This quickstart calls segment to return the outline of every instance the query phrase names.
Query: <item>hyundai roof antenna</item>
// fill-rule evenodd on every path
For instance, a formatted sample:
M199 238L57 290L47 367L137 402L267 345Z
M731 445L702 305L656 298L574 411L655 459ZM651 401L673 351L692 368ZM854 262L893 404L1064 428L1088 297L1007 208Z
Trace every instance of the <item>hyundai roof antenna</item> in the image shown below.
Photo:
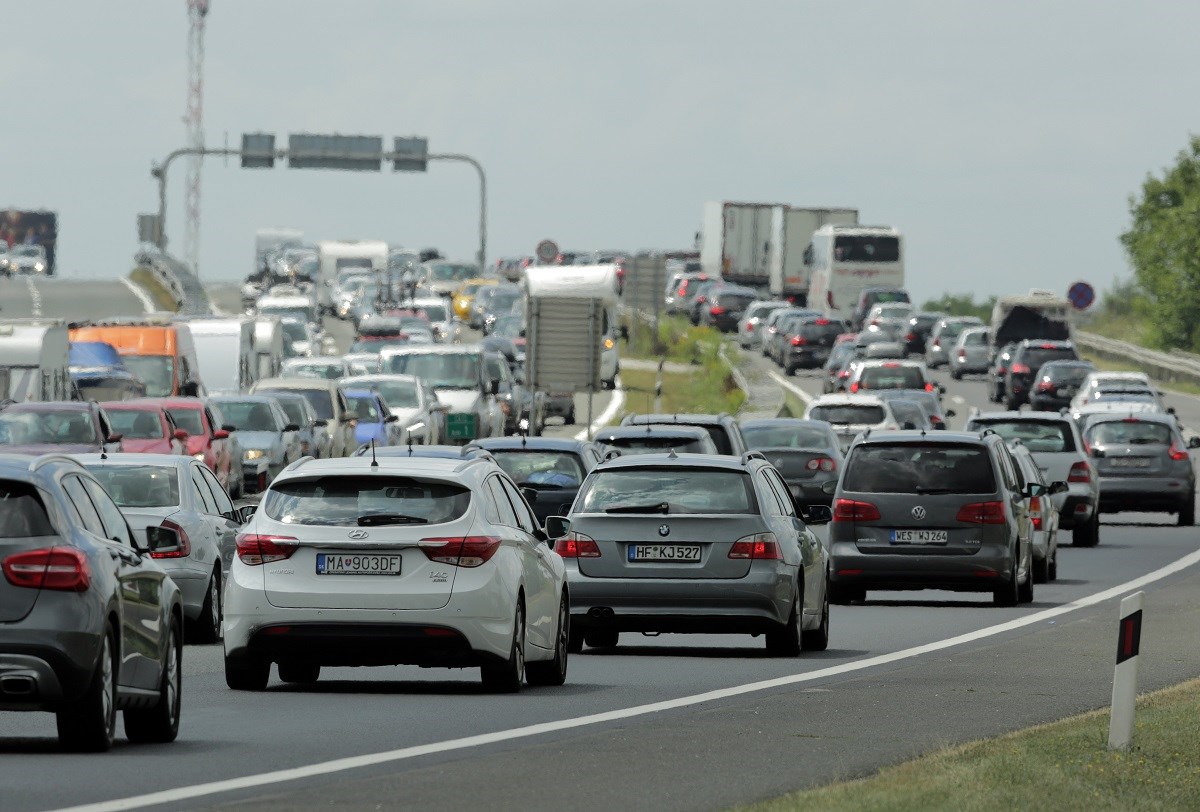
M379 467L375 451L375 440L372 436L370 443L371 443L371 453L372 459L370 467L374 469ZM410 447L410 455L411 453L411 445Z

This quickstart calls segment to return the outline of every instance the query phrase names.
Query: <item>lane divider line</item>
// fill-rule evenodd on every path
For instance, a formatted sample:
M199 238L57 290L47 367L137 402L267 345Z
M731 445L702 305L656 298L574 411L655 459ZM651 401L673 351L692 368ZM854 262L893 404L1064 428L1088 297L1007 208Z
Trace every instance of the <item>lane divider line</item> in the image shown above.
M608 424L624 406L625 400L625 394L622 388L619 374L614 379L615 385L608 405L605 409L592 423L589 428L583 429L574 436L575 441L587 441L589 433L594 434L598 429Z
M36 286L31 276L25 276L24 278L29 294L31 301L31 316L39 319L42 315L42 301L40 292Z
M147 314L155 312L156 308L155 304L150 296L142 287L126 277L119 277L119 281L138 299L143 308L143 312Z
M790 391L803 401L806 406L810 404L815 400L815 396L807 392L798 386L792 383L785 378L774 371L768 370L767 374L779 385Z
M914 658L992 637L1014 630L1038 624L1071 612L1110 600L1180 572L1200 562L1200 551L1195 551L1150 573L1063 605L963 634L889 653L802 673L729 687L683 697L603 712L376 753L343 758L297 767L159 791L115 800L71 807L59 812L117 812L163 804L175 804L217 794L245 790L427 756L517 740L635 718L768 690L804 684Z

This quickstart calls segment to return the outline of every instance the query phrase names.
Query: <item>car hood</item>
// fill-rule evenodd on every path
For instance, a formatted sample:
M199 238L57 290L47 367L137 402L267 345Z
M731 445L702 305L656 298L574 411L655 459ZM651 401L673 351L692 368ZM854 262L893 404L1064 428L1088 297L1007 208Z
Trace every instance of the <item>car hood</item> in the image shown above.
M406 427L421 415L421 411L417 408L401 408L389 407L392 414L398 418L397 422L402 428Z
M262 431L248 431L240 430L235 433L243 449L276 449L281 443L281 438L278 432Z
M474 411L479 403L481 395L477 390L448 389L438 389L437 394L440 401L450 406L451 410L457 412L469 412Z

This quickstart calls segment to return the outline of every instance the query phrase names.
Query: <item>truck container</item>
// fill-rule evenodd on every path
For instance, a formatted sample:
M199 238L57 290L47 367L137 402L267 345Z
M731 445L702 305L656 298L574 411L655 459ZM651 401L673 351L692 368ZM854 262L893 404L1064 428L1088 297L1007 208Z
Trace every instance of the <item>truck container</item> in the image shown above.
M737 284L765 288L769 280L767 258L770 236L772 212L782 204L710 201L705 204L700 251L701 269L711 277L720 277Z
M1064 340L1070 338L1070 327L1069 316L1073 309L1070 301L1049 290L1032 288L1027 294L1000 298L993 307L989 336L994 349L1011 342L1032 339Z
M809 249L815 232L824 225L856 225L858 221L858 210L846 208L807 208L787 206L777 206L772 209L767 248L768 291L775 299L786 299L796 304L806 304L811 280L812 253Z

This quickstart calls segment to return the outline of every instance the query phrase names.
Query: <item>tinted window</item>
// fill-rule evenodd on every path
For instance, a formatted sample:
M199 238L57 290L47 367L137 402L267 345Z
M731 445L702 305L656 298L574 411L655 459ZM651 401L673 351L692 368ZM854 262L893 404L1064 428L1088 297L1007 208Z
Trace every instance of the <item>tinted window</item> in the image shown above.
M693 438L683 438L676 436L647 435L643 436L610 438L606 440L597 440L606 446L620 450L622 455L660 453L673 449L678 453L696 453L703 454L716 453L714 448L709 444Z
M1073 348L1053 348L1031 347L1023 350L1019 355L1018 360L1024 363L1034 372L1040 369L1042 365L1050 361L1065 360L1072 360L1078 358Z
M269 404L261 401L222 401L220 406L227 420L240 431L253 431L276 432L283 428Z
M382 421L382 417L379 411L374 397L366 396L347 395L347 400L349 409L357 414L360 421L370 423L377 423Z
M173 466L122 466L89 466L89 470L118 505L125 508L164 507L180 505L180 496L177 469Z
M753 449L782 447L799 448L830 448L834 443L827 430L814 426L743 426L742 431L747 447Z
M168 412L178 427L184 430L190 435L201 436L205 434L202 421L201 413L199 409L190 409L177 408L168 410Z
M231 515L234 509L234 507L228 495L214 475L206 466L198 466L195 470L199 472L201 477L208 486L211 492L217 508L218 513L225 515Z
M821 319L805 322L800 327L799 334L810 343L819 343L827 345L832 345L837 336L845 331L845 326L841 322Z
M666 502L672 514L744 514L757 512L751 481L747 474L738 471L673 468L618 469L597 473L586 482L577 503L583 512L605 512L612 509L655 505Z
M1120 421L1110 421L1097 423L1089 428L1087 438L1092 445L1170 445L1173 439L1170 427L1165 424L1126 418Z
M854 492L903 493L953 493L986 494L996 492L995 476L987 449L977 446L938 444L860 445L852 450L843 478L843 490Z
M986 332L968 332L963 339L965 345L972 345L979 346L988 344Z
M355 526L362 517L387 515L410 516L414 521L397 520L396 524L433 524L453 521L465 513L470 502L470 491L458 484L397 476L342 476L288 481L272 485L263 500L263 509L270 518L286 523L334 526Z
M531 519L527 504L511 483L502 479L497 478L493 481L498 481L508 496L517 519L518 526L526 532L532 535L536 531L537 523Z
M731 310L740 311L744 310L749 304L755 300L755 296L752 294L724 293L716 296L716 302L720 305Z
M117 506L100 485L90 480L83 479L82 481L99 515L104 527L104 536L110 540L132 546L132 541L129 528L121 512Z
M896 365L898 366L881 366L864 368L859 379L859 383L863 388L876 389L888 388L897 389L923 389L925 384L924 376L920 368L914 367Z
M843 425L873 425L883 422L885 418L885 410L881 405L823 405L814 407L808 415L810 419L823 420L832 424Z
M488 479L486 485L495 507L498 512L498 520L500 524L514 528L519 526L517 521L515 512L509 499L498 477L493 476Z
M926 421L926 417L924 412L916 402L904 400L893 400L890 402L893 414L897 421L902 424L907 423L911 423L913 428L920 428L925 427Z
M583 481L584 473L579 458L574 453L566 452L504 450L494 449L490 452L497 462L514 481L521 485L528 485L575 488Z
M899 239L895 237L863 235L853 236L845 235L835 237L834 250L835 257L838 261L857 262L896 262L899 258ZM875 301L882 301L882 296Z
M62 485L64 490L87 531L100 538L106 538L103 525L97 512L78 477L71 476L63 478Z
M1058 383L1077 386L1081 384L1084 378L1095 369L1091 365L1081 366L1054 365L1042 370L1049 380Z
M2 480L0 484L0 539L13 539L56 535L51 524L44 505L36 488L30 484L14 481Z
M1067 452L1076 450L1071 430L1067 425L1061 422L1033 421L1016 421L973 421L972 429L988 428L1008 442L1019 440L1032 452Z

